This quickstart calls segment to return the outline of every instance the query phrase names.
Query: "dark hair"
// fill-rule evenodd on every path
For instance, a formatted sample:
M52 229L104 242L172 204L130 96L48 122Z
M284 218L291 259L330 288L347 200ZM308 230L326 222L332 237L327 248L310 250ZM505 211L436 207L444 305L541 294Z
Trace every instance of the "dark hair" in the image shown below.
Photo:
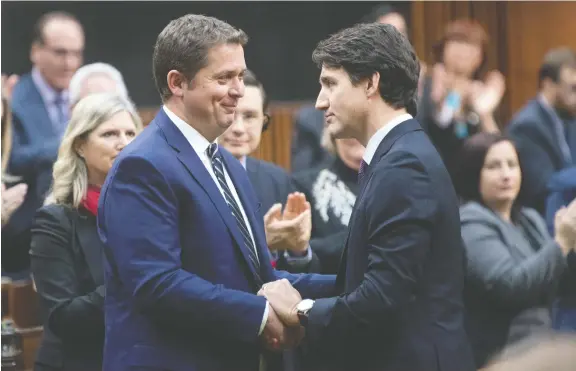
M380 74L379 87L380 95L387 104L397 109L405 108L414 116L416 112L416 98L420 68L420 63L408 39L392 25L375 23L359 24L341 31L320 42L314 51L312 57L313 61L320 67L338 68L342 67L349 75L351 82L356 85L364 79L371 78L376 71Z
M244 32L233 27L227 23L215 18L201 15L189 14L171 21L158 36L154 49L153 58L153 74L157 89L164 101L172 96L167 81L168 71L176 70L183 74L190 82L199 70L206 66L209 49L225 43L245 45L249 39Z
M568 47L559 48L553 49L546 53L542 64L539 70L539 83L541 84L544 79L549 79L556 83L558 82L562 68L567 67L576 69L576 52Z
M378 4L372 8L370 12L364 16L361 20L362 23L373 23L378 21L382 17L386 16L390 14L397 14L402 15L396 8L389 4Z
M270 123L270 117L267 112L268 104L269 106L269 101L267 96L263 85L258 79L254 73L250 70L246 70L244 75L244 79L243 79L245 86L250 86L258 88L260 90L263 102L264 122L263 126L262 131L265 131L268 127Z
M481 132L474 135L467 139L463 144L459 154L458 163L455 174L454 179L455 188L464 201L474 201L484 205L480 192L480 183L481 173L488 152L493 145L503 141L508 141L514 145L514 143L507 137L502 134Z
M458 41L478 45L482 51L482 59L480 65L474 73L473 76L474 79L480 79L485 71L487 64L487 46L489 39L488 35L479 22L465 19L460 19L447 24L442 39L433 46L433 55L435 63L443 63L444 52L446 44L451 41Z
M72 21L78 24L81 29L82 25L76 16L70 13L63 11L54 11L45 14L40 17L37 21L34 26L32 43L45 44L45 37L44 32L46 27L51 21L56 20L65 20Z

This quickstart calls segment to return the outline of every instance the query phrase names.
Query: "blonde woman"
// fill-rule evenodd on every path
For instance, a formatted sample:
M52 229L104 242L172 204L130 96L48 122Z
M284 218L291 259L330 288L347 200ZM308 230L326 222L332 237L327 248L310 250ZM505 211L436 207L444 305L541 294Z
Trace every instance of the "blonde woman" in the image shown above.
M74 108L71 119L63 138L53 172L52 202L38 211L32 228L31 261L32 274L41 300L45 332L37 357L35 370L101 370L104 335L104 317L103 313L104 289L102 258L102 246L97 231L96 216L100 189L114 160L120 152L142 129L142 124L133 106L122 96L110 94L95 94L82 99Z

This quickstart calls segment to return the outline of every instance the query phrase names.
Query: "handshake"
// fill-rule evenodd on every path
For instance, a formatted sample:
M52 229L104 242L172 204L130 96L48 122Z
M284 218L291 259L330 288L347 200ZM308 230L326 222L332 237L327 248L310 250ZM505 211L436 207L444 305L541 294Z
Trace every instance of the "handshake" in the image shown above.
M261 337L265 347L269 350L276 351L293 348L299 345L304 336L304 329L300 324L297 310L297 306L302 300L301 296L297 290L293 288L287 279L282 279L277 281L264 284L258 294L259 296L263 296L268 300L269 306L269 311L265 326L262 332Z

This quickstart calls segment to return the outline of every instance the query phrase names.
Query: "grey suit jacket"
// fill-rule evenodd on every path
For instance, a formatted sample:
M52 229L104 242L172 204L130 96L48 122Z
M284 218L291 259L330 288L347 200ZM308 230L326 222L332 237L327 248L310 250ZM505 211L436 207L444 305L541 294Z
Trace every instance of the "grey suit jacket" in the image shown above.
M515 225L504 221L498 215L487 208L475 202L470 202L461 207L462 236L464 241L467 257L467 268L465 294L467 329L475 355L478 367L482 367L488 359L505 346L534 334L547 331L551 325L549 306L566 265L566 260L559 247L548 234L544 220L535 210L524 208L520 211Z

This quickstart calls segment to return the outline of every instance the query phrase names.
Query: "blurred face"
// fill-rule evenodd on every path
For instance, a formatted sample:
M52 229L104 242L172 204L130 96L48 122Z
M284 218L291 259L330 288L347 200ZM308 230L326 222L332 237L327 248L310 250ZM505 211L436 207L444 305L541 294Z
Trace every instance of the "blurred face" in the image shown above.
M129 112L124 111L118 113L111 118L100 125L89 134L85 141L78 146L77 151L85 160L88 170L88 177L90 184L98 185L102 185L115 159L120 152L128 143L132 141L136 134L136 127Z
M219 138L219 144L232 153L233 156L239 159L250 154L259 146L265 118L263 110L263 98L261 90L257 87L253 86L247 86L243 97L239 99L235 117L233 124Z
M397 13L391 13L383 16L378 19L378 23L385 24L389 24L393 26L399 31L405 35L407 35L407 29L405 20L403 16Z
M482 62L482 50L480 46L461 41L449 41L445 44L443 58L445 67L448 72L467 77L471 77L480 66Z
M493 145L487 153L480 177L480 193L483 200L487 205L492 205L511 204L516 198L519 192L521 184L521 173L517 153L513 145L508 141L502 141Z
M566 67L561 69L558 83L556 87L557 95L557 105L576 116L576 69Z
M60 19L54 19L46 24L44 28L44 43L34 43L31 53L31 59L33 63L39 70L46 81L56 90L64 90L68 88L72 76L81 65L83 61L84 39L84 35L80 25L73 21Z
M323 65L320 77L321 90L316 102L316 109L321 110L325 112L325 125L329 127L335 138L360 138L363 134L363 124L366 118L366 113L368 106L368 99L364 88L364 84L353 85L347 72L342 68L330 68Z
M212 140L224 133L234 122L238 104L244 93L243 75L246 68L243 47L238 44L224 44L213 47L208 53L208 61L206 66L198 71L188 88L182 91L184 104L187 116L201 123L210 134Z
M356 171L359 171L362 158L364 154L365 148L358 140L351 138L346 139L336 139L335 141L337 154L346 166Z

